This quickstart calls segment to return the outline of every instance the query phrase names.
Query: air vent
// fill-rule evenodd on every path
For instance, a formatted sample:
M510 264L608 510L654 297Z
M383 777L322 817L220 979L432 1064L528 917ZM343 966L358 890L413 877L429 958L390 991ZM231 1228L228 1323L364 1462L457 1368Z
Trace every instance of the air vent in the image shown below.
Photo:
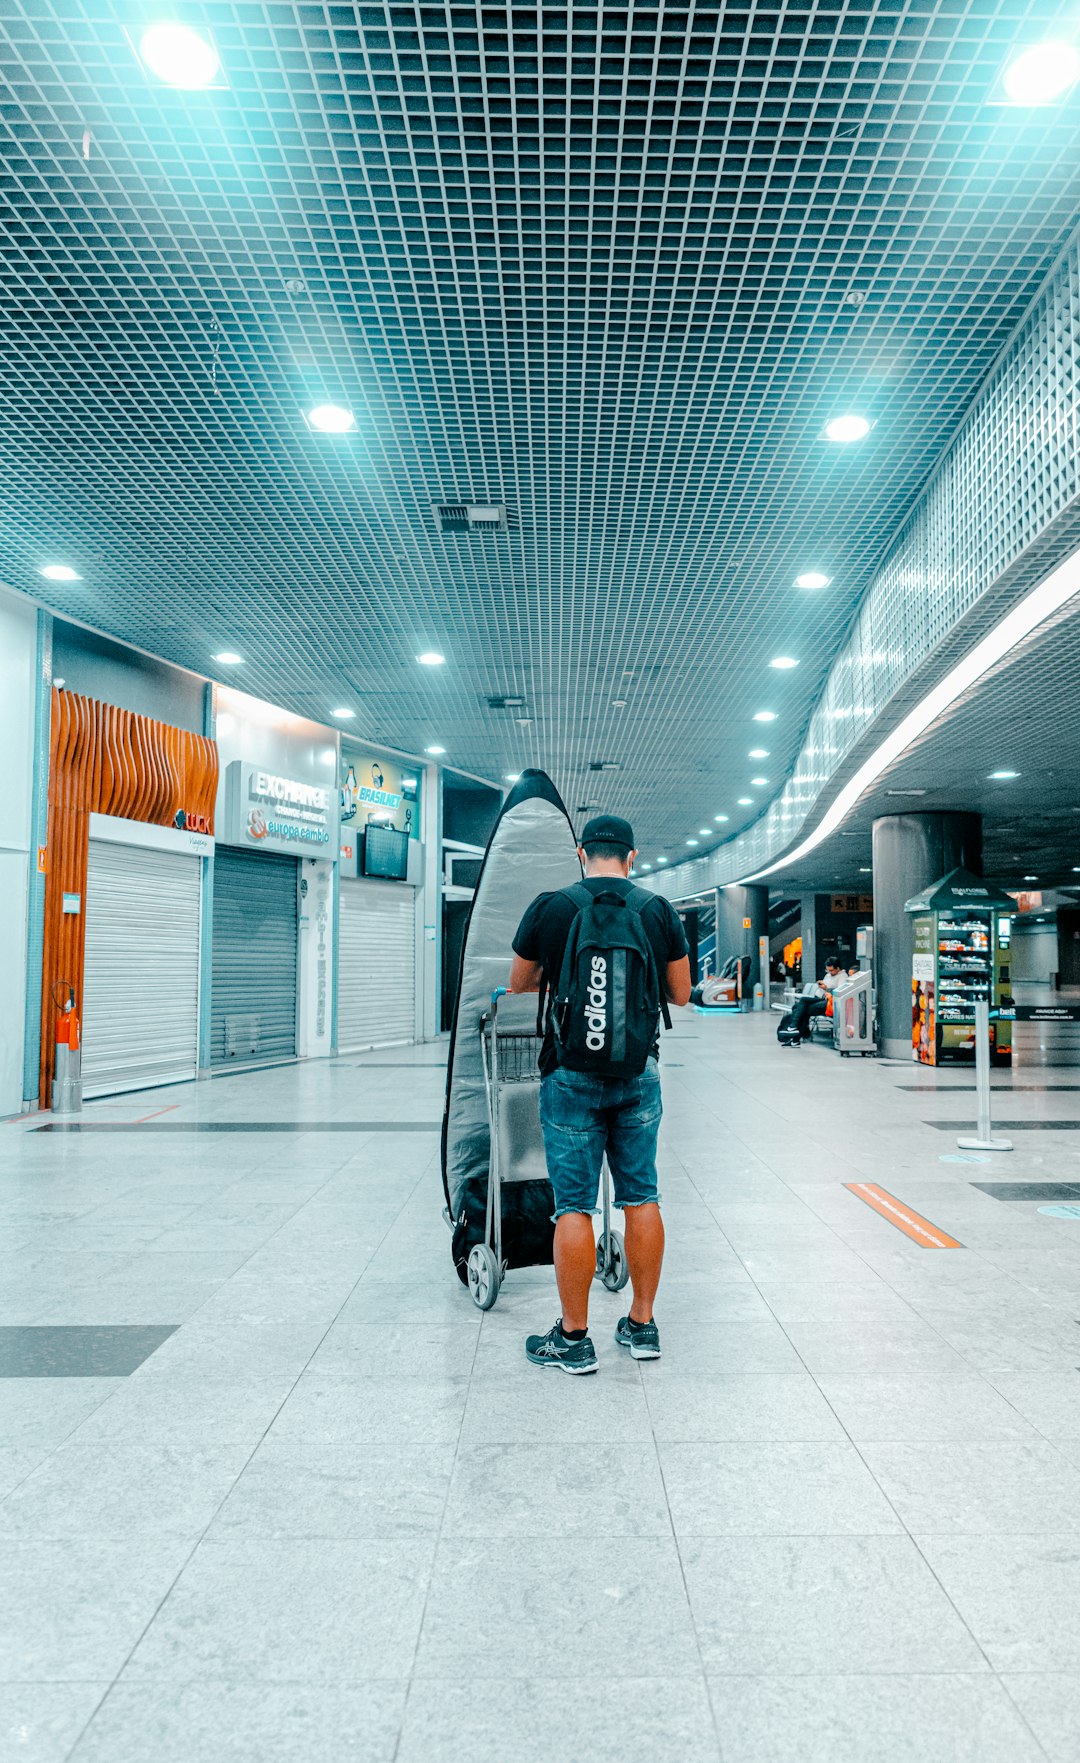
M588 770L593 773L610 772L619 771L621 768L621 763L613 760L602 760L589 762Z
M493 710L523 710L527 704L524 695L506 694L494 694L487 697L486 701L489 708Z
M441 532L445 534L466 534L472 532L507 531L507 514L505 504L460 503L437 506L435 511L440 525Z

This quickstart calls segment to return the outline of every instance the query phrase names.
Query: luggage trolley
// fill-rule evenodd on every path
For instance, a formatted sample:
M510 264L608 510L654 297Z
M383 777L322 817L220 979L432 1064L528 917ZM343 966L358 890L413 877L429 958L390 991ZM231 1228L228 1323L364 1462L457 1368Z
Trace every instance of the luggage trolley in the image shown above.
M511 1021L504 1003L504 1022L499 1021L500 1003L510 995L505 987L492 993L491 1009L481 1017L480 1032L489 1126L490 1150L484 1241L472 1247L467 1260L468 1287L475 1303L482 1311L494 1307L506 1269L502 1244L502 1184L547 1176L539 1114L539 1056L543 1038L536 1030L533 998L523 1000L529 1007L528 1028ZM608 1290L619 1291L630 1278L622 1233L612 1228L610 1182L605 1158L602 1171L603 1229L597 1244L596 1275Z

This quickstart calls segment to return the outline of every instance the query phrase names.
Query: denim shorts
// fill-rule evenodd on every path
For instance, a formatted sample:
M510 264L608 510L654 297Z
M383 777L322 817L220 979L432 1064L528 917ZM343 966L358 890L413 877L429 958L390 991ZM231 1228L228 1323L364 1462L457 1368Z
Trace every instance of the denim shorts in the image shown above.
M555 1219L567 1212L596 1213L602 1160L605 1151L613 1179L615 1205L620 1209L658 1202L656 1163L657 1138L662 1109L658 1062L651 1057L641 1076L617 1079L603 1078L559 1067L541 1079L540 1112L548 1172L555 1196Z

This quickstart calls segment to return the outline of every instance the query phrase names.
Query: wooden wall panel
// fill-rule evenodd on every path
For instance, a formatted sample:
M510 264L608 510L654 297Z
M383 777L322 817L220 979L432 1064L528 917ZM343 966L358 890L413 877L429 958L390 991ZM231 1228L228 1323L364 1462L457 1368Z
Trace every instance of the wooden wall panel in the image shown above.
M40 1106L49 1107L57 1010L53 997L53 987L64 981L75 987L75 1009L81 1023L86 897L90 813L95 812L156 824L173 825L181 809L213 832L219 758L214 741L98 701L53 689L52 702L43 977ZM63 913L63 894L78 893L82 908L78 915Z

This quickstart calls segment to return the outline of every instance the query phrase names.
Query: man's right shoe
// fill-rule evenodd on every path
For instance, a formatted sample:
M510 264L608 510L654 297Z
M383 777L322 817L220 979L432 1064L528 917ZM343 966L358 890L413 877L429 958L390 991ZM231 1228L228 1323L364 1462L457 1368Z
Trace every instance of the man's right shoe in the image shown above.
M620 1319L615 1332L615 1339L618 1344L628 1348L633 1359L658 1359L661 1353L658 1327L653 1320L643 1324L636 1323L627 1315Z

